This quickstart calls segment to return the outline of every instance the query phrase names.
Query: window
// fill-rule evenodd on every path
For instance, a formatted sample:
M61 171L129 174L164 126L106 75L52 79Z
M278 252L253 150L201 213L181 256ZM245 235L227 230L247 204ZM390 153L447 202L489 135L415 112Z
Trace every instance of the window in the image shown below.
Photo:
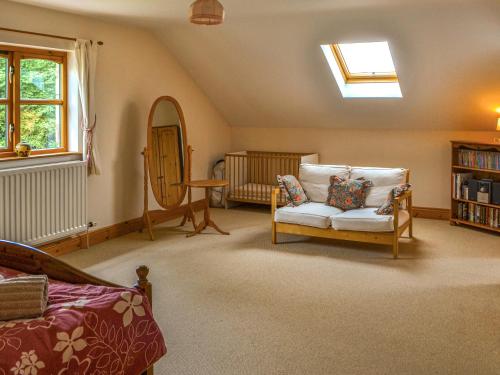
M354 43L341 43L321 46L333 75L336 80L343 97L358 98L401 98L402 96L399 81L391 54L388 42L382 42Z
M21 141L30 144L33 150L32 154L47 154L67 151L66 102L67 83L66 74L66 63L67 57L65 52L29 49L9 46L0 46L0 157L14 156L15 145Z
M346 83L379 82L397 82L398 80L388 43L386 42L374 42L370 43L362 43L336 44L330 45L343 74Z

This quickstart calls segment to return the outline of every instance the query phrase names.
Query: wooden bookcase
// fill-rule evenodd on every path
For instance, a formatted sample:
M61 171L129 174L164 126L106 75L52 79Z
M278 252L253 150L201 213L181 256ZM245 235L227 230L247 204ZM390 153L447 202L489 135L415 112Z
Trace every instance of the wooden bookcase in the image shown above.
M482 151L489 152L496 152L500 153L500 143L488 142L454 141L451 141L452 150L451 167L451 213L450 222L454 225L465 225L500 233L500 228L491 227L490 225L472 222L458 217L459 203L471 203L478 206L486 207L492 209L500 209L500 205L481 203L464 199L458 199L453 196L453 188L454 182L453 173L472 173L474 179L491 179L496 182L500 182L500 169L489 169L476 166L471 166L461 165L459 159L459 154L460 150Z

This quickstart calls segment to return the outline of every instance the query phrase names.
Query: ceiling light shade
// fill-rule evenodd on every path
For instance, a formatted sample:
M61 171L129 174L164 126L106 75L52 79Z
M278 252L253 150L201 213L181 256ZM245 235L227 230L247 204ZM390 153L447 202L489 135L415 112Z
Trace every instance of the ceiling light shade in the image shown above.
M224 8L221 3L217 0L196 0L190 7L190 22L195 24L206 25L217 25L222 23L224 19Z

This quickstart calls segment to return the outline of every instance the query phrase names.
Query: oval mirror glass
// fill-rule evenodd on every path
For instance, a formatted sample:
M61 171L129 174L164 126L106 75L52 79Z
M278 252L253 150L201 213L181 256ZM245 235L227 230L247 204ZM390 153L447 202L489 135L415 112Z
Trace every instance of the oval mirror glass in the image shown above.
M174 208L180 205L184 199L186 191L186 187L184 183L185 167L186 139L186 134L183 114L179 103L172 97L165 96L157 99L152 106L149 117L148 132L148 159L150 180L153 192L157 201L163 208L168 209Z

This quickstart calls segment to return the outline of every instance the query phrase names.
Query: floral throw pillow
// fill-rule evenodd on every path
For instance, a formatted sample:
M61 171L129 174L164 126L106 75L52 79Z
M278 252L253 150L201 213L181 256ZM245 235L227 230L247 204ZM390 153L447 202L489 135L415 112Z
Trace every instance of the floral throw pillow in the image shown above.
M305 192L300 183L295 176L291 175L284 175L286 176L277 175L278 183L281 189L285 196L287 204L288 205L298 206L309 201L309 200Z
M372 186L372 182L364 179L365 178L351 179L346 179L336 176L330 176L330 184L328 192L327 204L344 210L349 210L364 207L368 188Z
M401 184L396 186L390 191L386 200L381 206L377 209L376 214L381 215L393 215L394 211L393 203L395 198L400 196L406 191L410 189L411 185L407 183Z

